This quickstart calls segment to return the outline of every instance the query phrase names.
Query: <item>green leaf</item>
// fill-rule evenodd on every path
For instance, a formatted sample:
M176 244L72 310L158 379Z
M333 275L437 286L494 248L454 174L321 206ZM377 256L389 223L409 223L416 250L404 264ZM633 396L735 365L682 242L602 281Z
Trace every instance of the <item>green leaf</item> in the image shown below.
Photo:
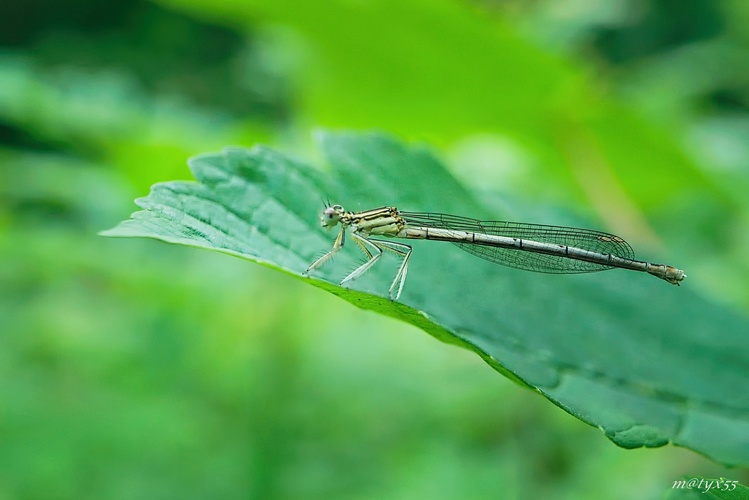
M110 236L139 236L226 252L271 267L323 288L358 306L410 322L441 340L471 349L501 373L537 391L574 416L600 428L614 443L627 448L661 446L669 442L687 447L726 464L749 464L749 320L698 295L689 279L680 288L644 274L618 270L586 275L541 275L498 266L469 255L453 245L416 241L408 278L400 302L389 301L386 294L395 271L396 259L385 259L346 289L335 284L362 259L352 244L310 278L301 275L308 265L330 248L336 235L319 227L323 198L355 211L393 204L404 210L449 212L480 218L502 219L504 214L489 212L472 194L455 181L427 149L405 146L383 135L321 134L319 140L330 168L329 175L261 145L249 150L234 148L192 159L189 166L198 182L169 182L155 185L149 196L136 201L144 209L104 234ZM673 263L688 271L685 263Z

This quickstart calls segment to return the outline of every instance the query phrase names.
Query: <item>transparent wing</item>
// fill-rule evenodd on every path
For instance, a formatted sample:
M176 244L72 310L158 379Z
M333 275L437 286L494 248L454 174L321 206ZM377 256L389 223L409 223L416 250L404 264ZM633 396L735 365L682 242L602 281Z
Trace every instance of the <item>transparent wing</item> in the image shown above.
M628 259L634 259L634 251L628 243L616 235L598 231L571 227L498 221L485 221L447 214L435 213L401 212L400 214L409 225L416 227L432 227L447 230L472 232L574 247L603 254L609 254ZM456 243L455 244L467 252L492 262L515 268L545 273L568 274L593 272L611 269L612 266L559 256L471 243Z

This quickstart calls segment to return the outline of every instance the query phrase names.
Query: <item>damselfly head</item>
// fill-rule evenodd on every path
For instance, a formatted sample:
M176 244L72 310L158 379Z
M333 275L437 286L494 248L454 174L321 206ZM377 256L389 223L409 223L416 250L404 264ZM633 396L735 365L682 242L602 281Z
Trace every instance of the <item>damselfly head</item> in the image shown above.
M321 226L328 228L336 226L340 221L344 213L343 207L339 205L334 205L325 208L321 216Z

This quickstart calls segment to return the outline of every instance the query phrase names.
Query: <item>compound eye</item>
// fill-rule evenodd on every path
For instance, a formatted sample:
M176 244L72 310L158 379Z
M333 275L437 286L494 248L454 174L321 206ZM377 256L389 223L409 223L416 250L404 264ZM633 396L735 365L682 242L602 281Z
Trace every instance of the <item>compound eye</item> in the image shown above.
M341 207L336 205L336 206L326 208L323 212L321 216L321 226L326 227L335 226L339 222L340 218L340 212L336 209L341 209Z

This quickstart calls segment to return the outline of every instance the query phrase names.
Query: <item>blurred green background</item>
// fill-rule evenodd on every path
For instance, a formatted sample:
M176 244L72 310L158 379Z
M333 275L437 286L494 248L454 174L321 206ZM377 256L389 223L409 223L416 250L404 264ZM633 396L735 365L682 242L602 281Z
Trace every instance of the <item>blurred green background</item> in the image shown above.
M672 447L628 451L615 447L601 433L495 373L475 355L439 343L415 328L361 310L279 273L223 255L146 241L113 240L95 236L135 210L132 201L157 181L190 178L186 158L229 145L268 144L314 162L319 158L311 138L315 128L378 129L432 145L467 186L484 192L488 202L520 219L526 206L545 213L575 213L688 271L686 286L744 313L749 309L749 201L749 4L737 0L577 1L357 1L299 2L262 0L44 1L6 0L0 8L0 245L3 263L0 267L0 498L658 498L682 475L724 476L749 484L747 470L727 470L689 451Z

